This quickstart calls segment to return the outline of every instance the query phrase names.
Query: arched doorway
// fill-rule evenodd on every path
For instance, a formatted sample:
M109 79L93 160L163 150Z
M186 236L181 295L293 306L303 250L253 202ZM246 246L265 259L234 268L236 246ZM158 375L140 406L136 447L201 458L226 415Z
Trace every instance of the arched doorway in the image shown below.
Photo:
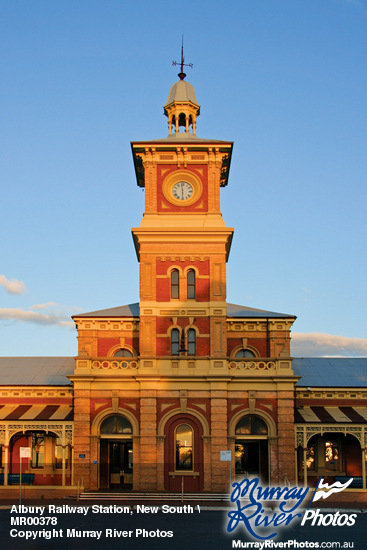
M362 461L365 457L358 439L352 434L329 431L323 433L315 434L309 439L306 448L298 447L298 475L309 486L316 486L319 478L322 477L329 483L333 483L337 477L358 477L363 475L363 468Z
M133 455L132 426L128 419L122 415L118 414L114 414L104 419L101 424L99 429L100 437L100 476L99 488L110 489L131 490L133 482Z
M268 440L268 427L265 421L257 415L249 414L241 418L237 423L235 429L235 474L239 477L260 477L264 483L269 481L269 463Z
M22 479L27 478L32 485L64 485L70 483L71 471L71 449L69 444L63 443L61 435L47 430L34 430L30 429L15 433L10 439L9 443L8 478L8 484L19 483L20 461L22 462ZM20 458L20 448L28 447L30 450L30 458Z
M203 489L203 429L201 424L198 419L188 414L180 414L169 419L165 426L165 456L164 460L165 476L165 489L172 492L197 492Z

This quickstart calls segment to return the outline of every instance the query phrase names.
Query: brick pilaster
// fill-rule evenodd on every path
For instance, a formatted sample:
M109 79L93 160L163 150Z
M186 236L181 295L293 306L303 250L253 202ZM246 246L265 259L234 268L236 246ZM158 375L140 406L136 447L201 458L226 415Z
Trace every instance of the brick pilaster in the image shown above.
M226 492L229 488L229 463L220 461L220 451L228 449L227 418L227 392L220 390L211 390L211 450L212 470L211 475L212 479L211 490L214 492Z
M295 481L295 473L294 430L294 393L291 391L280 391L278 394L278 436L278 481L281 485L287 480L291 483Z
M74 398L74 479L75 485L82 476L83 478L83 482L86 489L90 489L90 467L91 463L90 446L90 390L81 390L75 389ZM80 457L84 454L85 458Z
M157 490L157 440L156 436L157 432L157 415L156 390L141 390L140 405L140 411L141 425L140 432L140 485L147 491L153 491Z

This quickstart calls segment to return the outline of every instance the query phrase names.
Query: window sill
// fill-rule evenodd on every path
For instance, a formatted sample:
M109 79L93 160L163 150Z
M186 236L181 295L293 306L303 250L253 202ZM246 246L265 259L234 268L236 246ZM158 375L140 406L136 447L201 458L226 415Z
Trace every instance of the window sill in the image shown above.
M346 473L342 471L329 471L321 470L319 471L307 471L307 477L321 477L319 476L325 477L342 476L346 476ZM299 477L303 477L303 470L299 472Z
M173 472L169 472L169 476L173 477L180 477L184 476L193 477L197 477L201 474L199 472L191 471L175 471Z

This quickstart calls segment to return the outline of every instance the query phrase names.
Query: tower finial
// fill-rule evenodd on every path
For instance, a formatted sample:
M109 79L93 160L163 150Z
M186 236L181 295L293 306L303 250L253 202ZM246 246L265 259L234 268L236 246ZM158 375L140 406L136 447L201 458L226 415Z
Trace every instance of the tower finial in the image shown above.
M180 69L181 69L180 73L178 75L181 81L182 80L186 77L186 75L183 71L183 67L186 66L190 66L188 67L193 68L193 64L192 63L186 64L184 63L183 46L183 36L182 34L182 38L181 57L181 62L179 62L173 61L172 64L173 66L180 65Z

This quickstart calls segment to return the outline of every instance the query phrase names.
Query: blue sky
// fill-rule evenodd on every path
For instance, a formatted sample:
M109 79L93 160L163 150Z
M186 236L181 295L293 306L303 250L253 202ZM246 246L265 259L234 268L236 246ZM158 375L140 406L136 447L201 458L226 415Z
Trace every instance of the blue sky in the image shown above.
M367 126L366 103L367 75L367 0L268 0L190 1L180 4L164 1L53 1L0 1L1 141L0 355L74 355L77 349L76 332L70 322L70 315L138 301L138 266L129 228L139 225L144 208L144 194L136 185L129 141L166 137L168 130L162 107L171 86L178 78L171 61L180 57L181 37L184 33L186 61L195 64L186 79L194 85L201 112L196 133L201 137L235 141L228 188L222 189L222 211L226 224L236 229L227 273L229 302L297 315L292 343L293 355L367 355L366 314L366 223Z

